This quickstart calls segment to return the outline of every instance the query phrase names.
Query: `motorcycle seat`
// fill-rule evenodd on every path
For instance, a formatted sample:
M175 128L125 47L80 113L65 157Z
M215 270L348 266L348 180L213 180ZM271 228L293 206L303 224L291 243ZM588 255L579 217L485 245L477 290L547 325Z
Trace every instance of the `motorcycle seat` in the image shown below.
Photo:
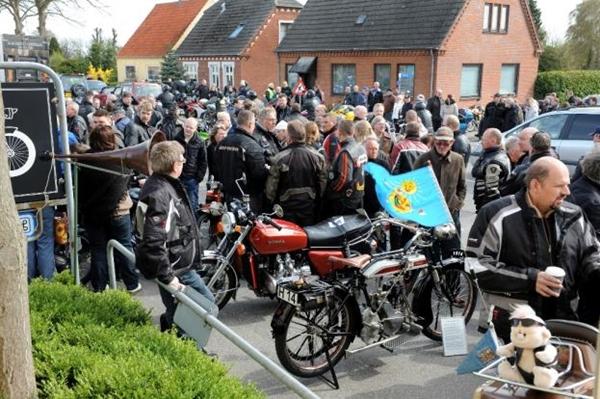
M339 267L345 267L343 266L350 267L360 269L364 268L369 263L371 259L370 255L364 254L366 255L361 255L350 258L345 258L333 256L329 256L328 260L333 269L337 269Z
M366 235L371 231L372 225L370 219L363 215L358 214L354 215L346 215L329 218L313 226L308 226L304 228L308 238L308 243L310 247L342 248L347 243Z

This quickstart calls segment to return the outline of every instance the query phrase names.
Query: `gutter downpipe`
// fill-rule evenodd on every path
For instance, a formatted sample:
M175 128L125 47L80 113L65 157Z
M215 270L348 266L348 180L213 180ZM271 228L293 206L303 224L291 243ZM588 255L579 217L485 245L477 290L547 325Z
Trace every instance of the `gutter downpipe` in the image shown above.
M430 48L431 65L430 76L430 93L429 95L431 98L434 94L434 80L435 70L437 58L434 53L435 52L433 51L438 49Z

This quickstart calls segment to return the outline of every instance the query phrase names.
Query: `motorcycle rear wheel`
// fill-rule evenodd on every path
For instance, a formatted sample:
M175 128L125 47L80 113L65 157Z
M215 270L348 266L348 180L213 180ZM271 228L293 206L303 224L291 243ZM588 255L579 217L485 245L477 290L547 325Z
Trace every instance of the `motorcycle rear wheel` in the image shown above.
M218 306L219 310L223 309L237 290L238 277L231 265L228 265L214 284L210 289L215 299L215 304ZM214 272L218 266L217 261L212 259L203 262L203 267L200 273L205 283L208 284L213 275Z
M347 300L344 302L337 294L332 297L332 307L325 306L318 309L303 311L287 303L280 315L281 320L273 322L283 326L279 331L275 331L274 336L277 356L284 368L294 375L305 378L319 376L329 371L330 367L327 361L326 350L329 354L331 368L337 364L354 338L353 333L356 320ZM326 340L330 341L328 346Z
M419 298L427 303L422 305L432 313L425 315L419 315L424 318L422 331L425 336L435 341L442 341L441 318L462 316L466 325L468 323L475 309L477 297L477 292L473 281L469 273L458 267L450 267L438 271L440 279L440 284L436 285L431 277Z

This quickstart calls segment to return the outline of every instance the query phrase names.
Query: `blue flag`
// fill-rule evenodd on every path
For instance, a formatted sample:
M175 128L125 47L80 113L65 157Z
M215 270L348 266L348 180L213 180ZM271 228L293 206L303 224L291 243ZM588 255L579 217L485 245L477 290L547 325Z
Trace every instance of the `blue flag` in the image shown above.
M481 370L498 358L496 351L498 346L495 331L493 327L490 327L486 333L476 345L474 349L466 355L467 356L457 368L457 375L466 374Z
M376 193L380 203L389 215L397 219L411 221L427 227L434 227L439 225L453 222L445 200L431 166L420 168L410 172L398 175L392 175L381 165L370 162L365 165L365 172L370 174L376 182Z

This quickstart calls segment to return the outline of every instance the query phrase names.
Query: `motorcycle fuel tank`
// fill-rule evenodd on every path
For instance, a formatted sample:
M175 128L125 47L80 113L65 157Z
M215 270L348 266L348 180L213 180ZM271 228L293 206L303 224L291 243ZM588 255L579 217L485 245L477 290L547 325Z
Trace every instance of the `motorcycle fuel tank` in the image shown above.
M307 247L307 236L303 229L297 225L291 222L279 219L272 220L283 228L280 230L268 224L257 222L255 226L252 230L249 236L249 241L257 252L264 255L275 254L297 251Z

